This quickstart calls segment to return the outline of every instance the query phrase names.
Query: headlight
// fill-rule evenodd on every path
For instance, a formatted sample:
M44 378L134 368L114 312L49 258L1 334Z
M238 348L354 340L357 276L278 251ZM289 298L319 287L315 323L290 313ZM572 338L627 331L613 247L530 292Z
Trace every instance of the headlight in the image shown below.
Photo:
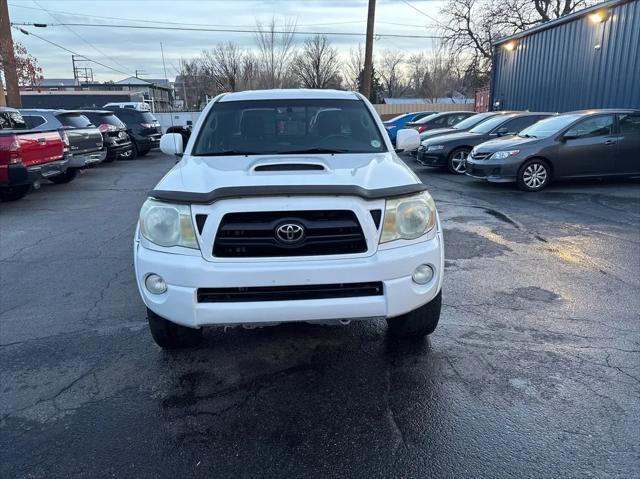
M387 200L386 202L382 234L379 243L383 243L399 239L414 239L419 237L430 231L435 226L436 220L436 209L435 204L430 194L425 191L419 194L401 198Z
M498 160L507 158L511 156L516 156L519 152L519 150L511 150L507 151L499 151L492 154L490 158Z
M444 145L431 145L427 147L427 151L438 151L443 149L444 147Z
M180 246L197 249L199 248L192 223L190 207L186 205L164 203L149 198L142 206L140 214L140 231L141 235L151 242L160 246L170 247L171 246Z

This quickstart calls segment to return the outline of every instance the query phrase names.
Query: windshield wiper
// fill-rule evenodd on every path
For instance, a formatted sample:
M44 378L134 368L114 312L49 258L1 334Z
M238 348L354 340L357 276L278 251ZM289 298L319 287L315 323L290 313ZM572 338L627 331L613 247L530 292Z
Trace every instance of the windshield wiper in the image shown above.
M196 153L191 156L236 156L257 155L262 153L248 151L228 150L222 150L214 152Z
M295 150L281 151L275 154L302 154L306 153L311 154L323 154L323 153L327 154L344 153L350 151L346 149L336 149L324 148L314 147L316 148L311 148Z
M517 135L523 138L538 138L534 135L526 134L519 134Z

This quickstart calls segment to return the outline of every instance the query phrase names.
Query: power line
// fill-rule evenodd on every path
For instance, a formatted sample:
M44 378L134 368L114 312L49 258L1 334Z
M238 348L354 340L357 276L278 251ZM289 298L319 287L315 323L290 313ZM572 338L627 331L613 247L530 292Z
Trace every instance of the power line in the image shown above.
M63 26L86 27L134 29L145 30L184 31L233 33L260 33L264 30L256 29L237 29L203 28L171 27L129 25L103 24L77 23L67 23L49 24L31 23L24 22L20 23L11 23L15 26L25 26L48 27ZM347 36L365 36L365 33L347 32L307 31L290 31L276 30L269 33L279 34L312 35ZM376 33L376 37L400 38L415 39L442 39L445 37L433 35L401 34L388 34Z
M58 10L48 10L48 12L77 17L89 18L103 20L121 20L138 23L175 25L184 26L209 27L226 27L249 28L253 25L223 24L212 24L194 23L159 20L140 19L108 16L102 16L80 13L76 13ZM314 23L297 24L298 27L325 26L330 26L352 24L365 23L365 20L353 20L351 21ZM383 21L376 21L376 24L384 24L398 26L403 26L420 28L424 28L424 25L411 24ZM40 8L18 5L10 3L9 7L25 9L40 11Z
M106 54L83 37L73 30L68 26L64 27L75 36L88 45L93 49L104 57L123 68L127 69L129 68ZM36 0L32 0L34 4L35 4L39 7L55 20L55 21L60 22L60 20L49 10L44 7ZM75 70L74 72L74 78L75 76Z
M164 24L173 25L191 26L212 27L237 27L241 28L250 26L246 25L228 24L208 24L196 23L178 22L159 20L138 19L108 16L102 16L56 10L49 10L49 12L65 15L104 20L102 19L113 20L121 20L139 23ZM357 20L355 21L332 22L305 24L298 24L298 26L326 26L347 24L362 23L364 20ZM41 9L27 6L17 5L11 3L10 6L14 8L19 8L39 11Z
M130 73L124 72L120 70L114 68L110 66L90 58L85 55L80 54L63 46L59 44L49 40L41 36L26 30L18 27L12 24L12 27L17 30L26 35L30 35L35 37L58 48L63 50L76 56L84 58L86 60L123 75L130 76Z
M401 0L402 2L411 8L427 18L432 21L436 22L436 24L441 25L441 23L420 9L416 7L410 3L406 0Z

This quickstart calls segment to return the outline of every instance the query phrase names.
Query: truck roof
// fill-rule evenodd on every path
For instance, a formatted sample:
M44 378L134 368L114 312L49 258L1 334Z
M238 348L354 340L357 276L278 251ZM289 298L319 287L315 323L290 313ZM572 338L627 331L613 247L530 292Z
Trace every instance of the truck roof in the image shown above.
M223 102L235 101L258 100L287 99L331 99L356 100L360 99L355 92L326 89L272 89L268 90L257 90L228 93L223 95L218 101Z

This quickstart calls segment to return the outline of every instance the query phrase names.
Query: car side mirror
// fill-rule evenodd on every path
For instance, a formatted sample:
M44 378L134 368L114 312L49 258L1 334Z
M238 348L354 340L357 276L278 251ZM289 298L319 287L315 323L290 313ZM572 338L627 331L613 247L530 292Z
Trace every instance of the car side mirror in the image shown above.
M578 136L574 134L565 134L561 137L561 141L565 142L564 141L576 139L578 138Z
M168 133L163 135L162 136L160 142L160 150L164 153L168 155L182 156L183 152L183 138L181 134L177 133Z
M507 127L503 127L499 129L498 129L496 133L498 137L502 136L506 136L505 135L509 134L508 128Z
M399 129L396 135L396 152L410 151L414 150L418 148L420 144L420 135L417 130L411 129Z

